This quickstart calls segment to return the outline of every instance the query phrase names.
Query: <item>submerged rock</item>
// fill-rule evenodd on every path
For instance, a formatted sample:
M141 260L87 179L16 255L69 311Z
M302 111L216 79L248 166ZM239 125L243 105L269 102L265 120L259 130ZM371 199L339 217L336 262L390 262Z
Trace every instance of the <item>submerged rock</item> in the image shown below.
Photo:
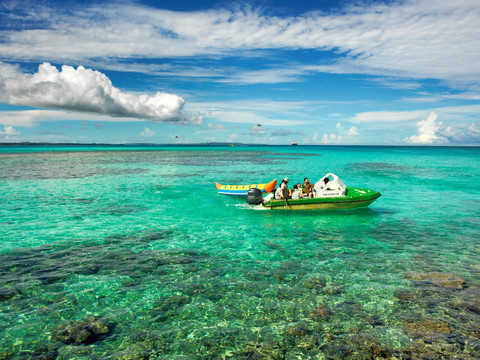
M463 308L466 309L474 315L476 316L480 315L480 284L473 284L463 291L462 290L461 296L456 297L452 299L450 305L455 309Z
M327 282L326 281L326 280L322 278L317 276L313 276L303 282L303 285L309 289L315 290L319 290L325 287Z
M114 329L114 323L106 318L92 316L83 321L79 321L60 326L59 329L52 334L52 338L66 344L74 344L78 345L83 344L90 344L95 342L100 339L100 337L108 335Z
M310 316L313 320L320 321L329 316L333 314L333 311L327 307L323 305L319 305L319 306L315 308L310 312Z
M73 272L76 274L83 275L92 275L96 274L100 271L101 267L97 264L90 264L86 263L88 264L83 264L73 268Z
M404 292L397 292L396 294L395 292L395 297L401 302L408 303L418 301L421 297L422 296L418 293Z
M312 333L312 330L305 324L301 323L297 323L285 329L284 334L284 336L289 336L300 337L308 335Z
M421 337L430 336L436 334L450 334L451 330L449 325L446 321L425 319L418 321L413 321L406 324L403 327L405 331L415 337Z
M4 287L0 287L0 302L8 300L12 298L17 294L17 290L15 288L6 286Z
M410 272L405 275L405 279L411 281L414 285L419 286L433 286L455 290L462 290L465 285L465 280L461 277L455 274L449 273L436 272L428 273L422 273Z
M341 339L335 340L332 343L326 344L320 347L323 354L324 358L329 359L341 360L346 359L400 359L397 352L383 345L380 340L370 335L363 333L359 333L346 336Z
M239 360L281 360L286 358L286 349L281 348L278 344L266 343L260 343L253 345L248 345L246 349L234 352L232 352L228 358Z
M30 358L30 360L56 360L59 355L58 351L55 348L54 350L43 352L45 353L38 354L40 353L33 354Z

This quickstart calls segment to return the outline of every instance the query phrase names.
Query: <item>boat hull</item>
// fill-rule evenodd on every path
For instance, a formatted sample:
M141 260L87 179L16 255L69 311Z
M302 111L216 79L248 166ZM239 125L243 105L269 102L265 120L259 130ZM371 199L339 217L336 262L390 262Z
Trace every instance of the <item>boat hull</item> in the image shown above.
M276 185L276 178L268 183L260 184L236 185L223 185L217 182L216 187L219 194L238 196L247 196L248 190L251 188L255 188L259 189L264 193L269 193L273 191Z
M348 187L346 196L310 198L281 200L271 200L263 203L263 206L268 209L277 210L306 210L315 209L328 210L351 209L364 207L368 206L381 196L381 193L369 189Z

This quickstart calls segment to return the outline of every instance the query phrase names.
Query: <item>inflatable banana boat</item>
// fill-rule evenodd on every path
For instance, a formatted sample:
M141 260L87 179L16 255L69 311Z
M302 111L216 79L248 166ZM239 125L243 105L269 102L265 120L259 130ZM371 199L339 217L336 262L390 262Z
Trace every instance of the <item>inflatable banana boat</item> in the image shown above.
M248 189L255 188L261 190L262 193L269 193L273 191L276 185L276 179L275 179L267 183L260 184L238 185L223 185L217 182L216 183L216 187L219 194L231 195L238 196L247 196Z

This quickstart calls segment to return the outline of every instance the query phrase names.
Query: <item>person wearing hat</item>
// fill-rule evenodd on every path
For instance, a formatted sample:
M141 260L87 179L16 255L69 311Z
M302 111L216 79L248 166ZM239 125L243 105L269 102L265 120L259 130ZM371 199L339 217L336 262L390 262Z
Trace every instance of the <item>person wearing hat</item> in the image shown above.
M288 184L287 186L289 179L287 178L285 178L277 189L275 193L275 199L287 199L288 197Z

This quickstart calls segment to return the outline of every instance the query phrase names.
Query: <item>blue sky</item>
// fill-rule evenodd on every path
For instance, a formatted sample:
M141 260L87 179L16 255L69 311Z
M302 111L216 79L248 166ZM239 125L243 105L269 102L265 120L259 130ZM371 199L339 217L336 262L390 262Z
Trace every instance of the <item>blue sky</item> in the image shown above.
M145 143L199 143L220 141L268 144L291 144L428 145L480 145L480 7L477 0L341 1L172 1L4 1L0 3L0 142Z

